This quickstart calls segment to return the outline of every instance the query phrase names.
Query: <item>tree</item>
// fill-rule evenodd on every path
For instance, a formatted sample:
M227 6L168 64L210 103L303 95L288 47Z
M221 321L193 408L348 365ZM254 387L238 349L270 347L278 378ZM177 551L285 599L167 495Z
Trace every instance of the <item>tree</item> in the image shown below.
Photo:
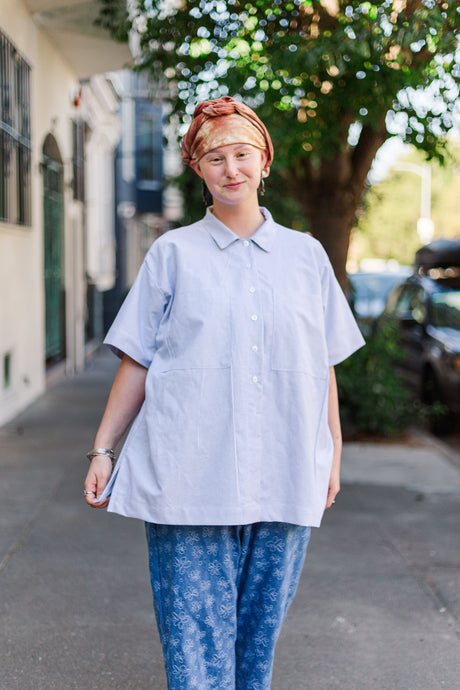
M404 140L424 150L429 157L443 157L444 136L453 125L460 82L460 62L457 43L460 24L460 10L456 1L432 0L392 0L381 2L343 2L339 0L190 0L130 0L130 13L120 23L119 0L100 0L103 9L102 22L121 38L133 29L138 35L138 67L150 70L158 80L167 79L172 87L173 111L187 124L198 100L232 94L253 106L268 125L275 144L276 165L307 216L312 234L320 240L328 252L340 282L345 283L345 269L350 233L366 182L367 175L377 150L395 130L402 131Z

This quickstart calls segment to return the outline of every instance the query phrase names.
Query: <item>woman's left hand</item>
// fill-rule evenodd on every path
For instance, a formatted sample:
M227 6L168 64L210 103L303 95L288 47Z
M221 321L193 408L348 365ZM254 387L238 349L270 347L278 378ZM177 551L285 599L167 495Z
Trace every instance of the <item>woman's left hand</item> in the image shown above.
M340 464L337 468L334 463L331 473L329 484L326 506L326 509L330 508L335 502L335 499L340 490Z

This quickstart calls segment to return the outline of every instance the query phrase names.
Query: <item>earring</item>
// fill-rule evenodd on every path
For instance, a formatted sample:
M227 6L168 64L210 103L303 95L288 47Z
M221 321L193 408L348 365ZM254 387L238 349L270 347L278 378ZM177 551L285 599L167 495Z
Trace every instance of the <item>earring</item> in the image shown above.
M209 205L210 201L210 195L204 180L202 180L202 198L203 202L206 207Z
M259 192L262 197L265 193L265 183L263 177L263 172L262 170L261 175L259 188Z

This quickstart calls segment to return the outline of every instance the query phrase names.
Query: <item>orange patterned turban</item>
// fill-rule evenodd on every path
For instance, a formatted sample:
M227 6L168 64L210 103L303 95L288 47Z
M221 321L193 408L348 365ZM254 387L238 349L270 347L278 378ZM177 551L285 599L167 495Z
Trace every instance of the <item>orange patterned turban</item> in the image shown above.
M181 141L182 155L185 162L193 167L201 158L207 152L224 145L242 143L246 143L267 151L268 157L266 165L270 166L273 159L273 146L266 127L252 109L230 97L226 96L198 104L194 112L193 119L188 131Z

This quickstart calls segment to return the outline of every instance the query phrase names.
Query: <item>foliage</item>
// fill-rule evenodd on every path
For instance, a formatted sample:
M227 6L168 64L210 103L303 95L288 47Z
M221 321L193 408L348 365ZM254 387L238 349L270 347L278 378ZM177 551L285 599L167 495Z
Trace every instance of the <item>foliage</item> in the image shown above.
M458 3L437 0L368 2L252 0L204 0L178 1L132 0L124 30L134 28L140 36L138 67L163 72L173 85L178 109L190 115L196 102L205 98L235 93L256 106L274 127L274 140L282 142L279 153L285 166L300 156L327 156L345 144L350 123L358 122L377 130L381 125L382 117L388 109L393 115L405 113L405 139L434 155L439 152L439 135L451 128L460 77L460 67L455 57L460 18ZM119 32L121 18L118 0L100 0L105 25ZM423 101L418 90L439 79L431 99Z
M380 3L328 0L130 0L129 16L120 29L119 0L98 0L105 13L100 22L118 36L132 29L138 36L138 68L149 70L158 89L168 85L174 112L187 125L198 100L230 94L253 106L267 123L275 145L275 166L286 179L292 195L302 207L314 235L320 239L327 250L341 283L345 283L345 264L349 238L368 172L376 152L392 131L399 130L406 141L424 150L430 157L443 155L444 135L453 126L460 81L458 38L460 27L460 9L456 0L386 0Z
M95 23L98 26L108 29L112 35L114 39L120 42L127 42L129 38L129 33L131 29L131 23L129 20L129 15L127 9L127 4L126 0L97 0L100 7L99 12L99 16Z
M352 254L354 260L372 257L386 259L395 259L402 264L412 265L416 251L420 248L421 242L416 232L417 222L420 215L420 202L421 186L420 177L412 173L397 170L397 164L389 173L386 179L368 189L364 197L363 209L352 235ZM431 161L431 215L434 222L434 237L454 238L460 234L459 218L460 214L460 146L450 141L447 151L449 165L441 166L435 161ZM414 151L404 157L405 161L421 166L426 164L421 153Z
M367 344L350 358L336 367L342 423L345 437L365 433L383 436L394 436L400 431L421 421L424 415L423 406L413 398L394 366L394 360L401 360L403 354L397 342L396 330L389 324L374 330L367 340Z

